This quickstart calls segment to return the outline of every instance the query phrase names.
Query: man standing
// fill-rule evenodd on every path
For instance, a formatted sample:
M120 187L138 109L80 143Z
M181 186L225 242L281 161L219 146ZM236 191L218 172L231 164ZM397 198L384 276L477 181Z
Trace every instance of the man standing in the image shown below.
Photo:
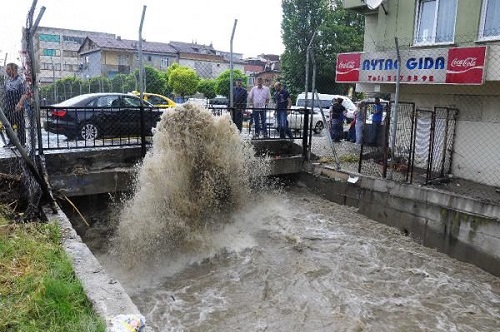
M340 142L343 136L343 130L344 114L346 110L342 103L343 103L343 98L337 98L332 100L332 104L330 107L330 133L331 137L334 142Z
M242 79L237 77L236 81L236 85L233 90L233 100L232 119L241 134L242 129L243 117L243 112L247 105L247 100L248 94L246 89L242 85Z
M377 146L378 138L381 125L382 121L384 107L381 103L379 97L375 98L375 104L373 105L372 122L372 133L371 140L370 144L373 146Z
M12 127L17 126L17 135L21 145L25 146L26 140L24 109L24 102L26 101L27 97L25 81L18 75L18 65L14 63L8 63L6 67L7 78L5 82L5 106L6 116ZM13 146L12 142L8 142L7 146Z
M249 103L252 108L252 114L254 125L255 130L255 134L254 138L258 138L261 131L263 137L267 137L266 124L266 112L265 108L267 108L270 98L270 91L268 87L263 85L263 80L260 76L257 80L257 85L253 86L250 92L248 97Z
M290 95L286 89L282 87L281 82L276 82L274 85L275 89L276 115L277 122L280 138L284 139L285 135L292 139L293 139L292 133L288 125L288 121L287 119L288 113L291 107L291 100Z

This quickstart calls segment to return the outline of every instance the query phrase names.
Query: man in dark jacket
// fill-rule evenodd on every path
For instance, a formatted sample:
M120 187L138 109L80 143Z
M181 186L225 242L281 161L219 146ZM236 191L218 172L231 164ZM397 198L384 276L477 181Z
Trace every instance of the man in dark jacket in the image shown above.
M345 107L342 104L343 100L342 98L332 99L332 104L330 108L330 133L331 137L334 142L339 142L343 137L343 130L344 114L346 111Z
M233 108L231 111L232 119L235 124L240 132L242 131L243 113L246 108L247 104L247 98L248 94L246 89L242 85L242 79L237 77L236 81L236 85L233 90Z

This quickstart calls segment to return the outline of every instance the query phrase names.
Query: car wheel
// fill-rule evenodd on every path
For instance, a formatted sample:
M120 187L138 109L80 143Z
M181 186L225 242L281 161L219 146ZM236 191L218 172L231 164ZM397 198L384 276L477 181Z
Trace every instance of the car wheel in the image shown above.
M321 133L321 132L324 128L323 122L321 121L317 121L315 125L314 132L317 134Z
M96 139L100 137L100 131L96 125L90 122L88 122L83 124L80 128L79 133L80 138L84 140L92 140Z

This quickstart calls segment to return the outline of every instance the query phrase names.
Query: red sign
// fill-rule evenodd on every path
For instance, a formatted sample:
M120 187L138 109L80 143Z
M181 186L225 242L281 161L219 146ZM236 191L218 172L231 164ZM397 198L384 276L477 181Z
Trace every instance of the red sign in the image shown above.
M453 48L448 51L448 59L446 75L446 83L458 83L483 84L483 71L485 63L485 47L472 47L470 48Z
M336 82L346 81L359 81L360 64L361 54L359 53L347 53L343 54L338 54L337 59Z
M401 65L395 52L344 53L337 55L336 82L390 83L396 83L398 79L398 68L399 66L399 82L409 84L483 84L486 55L486 46L479 47L451 48L419 49L401 50Z

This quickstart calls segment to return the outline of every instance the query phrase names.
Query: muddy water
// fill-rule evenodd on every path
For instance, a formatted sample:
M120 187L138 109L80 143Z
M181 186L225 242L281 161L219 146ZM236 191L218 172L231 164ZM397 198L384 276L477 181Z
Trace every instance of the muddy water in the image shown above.
M356 213L354 209L329 202L307 191L300 183L287 186L265 186L254 182L250 169L258 169L245 148L239 148L238 135L227 128L228 123L217 123L194 110L188 110L203 139L183 136L182 130L173 136L167 137L176 127L155 136L155 145L139 171L137 190L118 214L120 221L111 249L98 256L106 269L124 285L154 331L498 331L500 326L500 280L473 266L459 262L431 249L420 246L394 229L370 220ZM185 114L176 114L163 124L179 122ZM232 157L223 151L232 150Z

